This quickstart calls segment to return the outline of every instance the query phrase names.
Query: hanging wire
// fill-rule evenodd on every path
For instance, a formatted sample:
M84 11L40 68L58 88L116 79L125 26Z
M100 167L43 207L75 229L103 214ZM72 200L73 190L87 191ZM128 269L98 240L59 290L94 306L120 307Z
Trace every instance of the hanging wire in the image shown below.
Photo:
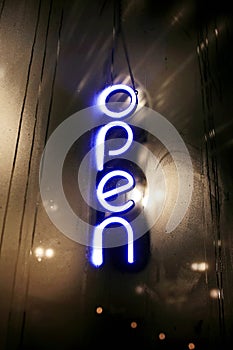
M114 73L115 53L119 38L121 40L127 65L129 71L132 87L137 95L138 91L136 90L134 77L130 62L129 55L122 25L122 1L120 0L114 0L113 17L113 24L112 41L111 62L111 67L110 69L111 81L113 85L114 77Z
M117 45L117 41L119 34L119 23L117 22L116 15L118 11L117 10L117 1L114 1L113 20L112 38L112 42L111 59L111 65L110 70L111 82L113 86L114 76L114 66L115 56L115 52Z

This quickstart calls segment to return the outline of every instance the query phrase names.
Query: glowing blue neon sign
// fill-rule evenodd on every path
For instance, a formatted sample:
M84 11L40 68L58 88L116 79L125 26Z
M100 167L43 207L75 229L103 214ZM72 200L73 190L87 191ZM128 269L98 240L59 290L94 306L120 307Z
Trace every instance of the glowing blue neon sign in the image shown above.
M136 109L137 105L137 96L134 90L128 86L121 84L117 84L112 86L111 86L102 91L98 98L97 103L97 104L103 113L108 116L112 118L119 119L130 115ZM124 110L120 112L118 112L110 110L106 104L111 96L115 94L122 92L126 94L130 97L131 101L128 107Z
M102 223L95 227L94 234L93 245L94 247L92 253L92 263L97 267L101 266L103 262L103 251L102 247L103 233L104 228L109 225L115 223L113 224L118 223L124 226L127 232L128 250L128 262L133 264L134 260L134 254L133 239L134 237L132 228L128 221L120 217L115 216L117 217L112 217L105 219Z
M131 174L130 174L125 171L117 170L113 171L112 171L104 176L101 180L97 188L97 197L100 203L107 211L114 212L122 212L127 210L133 206L134 204L135 203L131 200L127 201L124 205L117 206L115 205L111 205L105 200L117 194L123 193L127 191L132 189L134 186L134 180ZM104 192L104 186L106 185L107 181L115 177L120 176L128 180L126 184L109 191Z
M104 143L106 136L107 132L112 128L117 127L121 127L126 130L127 134L127 141L124 146L123 145L120 149L114 150L110 150L109 153L110 156L116 156L122 154L126 151L128 150L132 143L133 139L133 134L132 130L129 126L129 125L124 122L116 121L109 123L103 127L102 127L98 133L96 141L96 158L97 170L101 171L102 170L103 170L104 159L105 149L105 143Z
M130 190L134 187L135 183L133 176L125 171L116 169L106 174L100 181L97 187L97 197L99 202L106 211L113 213L122 213L130 209L134 206L134 200L129 200L121 205L115 205L108 203L111 197L122 194ZM100 109L103 113L111 118L120 119L130 115L134 112L137 106L137 97L135 91L131 88L122 84L118 84L111 86L102 91L98 98L97 103ZM134 263L134 248L133 244L134 240L134 236L132 228L128 221L119 216L112 216L103 220L99 225L95 227L93 234L93 247L91 260L94 266L98 267L103 264L103 231L108 225L115 224L119 224L123 226L127 233L128 263ZM127 139L125 144L120 148L108 151L108 156L119 156L129 149L133 141L133 131L127 123L117 120L115 120L102 127L97 134L95 146L95 154L97 171L102 171L104 167L105 145L106 135L109 130L118 127L123 128L127 134ZM108 108L107 103L112 95L118 93L123 93L130 97L130 105L122 111L114 111ZM117 187L108 191L104 190L108 181L109 181L115 177L120 177L126 180L126 184Z

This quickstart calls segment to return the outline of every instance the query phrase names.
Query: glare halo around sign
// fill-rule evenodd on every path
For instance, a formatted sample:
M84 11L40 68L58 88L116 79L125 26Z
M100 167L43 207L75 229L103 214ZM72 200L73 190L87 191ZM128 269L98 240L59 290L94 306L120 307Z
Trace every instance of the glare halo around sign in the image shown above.
M112 117L110 118L118 119L123 118L130 115L136 108L137 104L137 96L135 92L131 87L121 84L115 84L115 85L105 88L99 95L97 100L97 104L102 112L107 116ZM114 103L108 103L107 98L110 96L119 92L123 92L124 93L130 97L131 101L128 107L122 111L120 112L115 112L108 108L108 106L114 105Z
M45 209L50 219L57 228L60 231L69 238L84 245L92 245L87 232L93 231L93 226L82 220L72 209L68 202L63 189L62 180L62 172L65 159L72 145L86 132L109 122L109 118L103 115L98 106L89 107L74 114L68 118L56 128L49 138L43 153L40 164L40 175L39 182L42 201ZM191 200L193 187L193 172L192 163L187 149L181 137L175 128L168 120L158 113L146 107L143 107L130 118L130 124L141 128L147 131L154 136L165 146L172 157L177 170L178 178L178 190L177 199L170 217L166 226L166 232L172 232L181 222L189 206ZM53 212L47 204L51 201L56 204L57 210Z

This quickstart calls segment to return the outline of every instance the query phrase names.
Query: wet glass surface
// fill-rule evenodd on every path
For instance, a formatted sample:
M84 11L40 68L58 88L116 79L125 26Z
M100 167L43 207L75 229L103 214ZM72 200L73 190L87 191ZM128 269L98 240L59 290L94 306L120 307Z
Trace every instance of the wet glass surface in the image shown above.
M0 112L1 128L0 161L0 349L89 349L94 346L122 347L156 349L228 349L232 339L233 323L232 308L233 261L232 222L232 58L232 14L225 1L216 6L209 1L143 1L123 0L120 8L111 1L74 1L0 0ZM97 269L90 262L91 248L70 239L57 229L48 216L48 212L62 213L54 197L49 199L45 208L42 203L39 185L39 171L41 158L46 142L60 124L75 113L94 105L99 92L112 83L124 83L137 89L140 108L147 107L159 113L173 125L183 139L191 157L193 172L193 186L192 199L183 220L171 233L165 233L165 227L175 203L178 185L177 170L173 159L162 142L151 133L135 128L136 138L156 156L164 173L168 190L164 208L156 224L134 243L138 263L129 267L125 259L125 247L104 248L104 265ZM87 134L73 144L64 164L63 186L71 207L87 222L102 218L86 204L78 187L78 166L91 147L95 130L88 130ZM156 176L156 171L149 166L144 175L129 162L128 167L136 172L138 177L137 190L133 193L140 203L144 195L139 193L146 184L145 178ZM165 198L159 184L153 194L155 207ZM148 161L143 152L137 156L143 162ZM90 175L88 171L83 181L88 185ZM89 188L91 197L95 189ZM118 31L113 34L113 24ZM77 236L81 233L77 224ZM124 41L120 34L124 30ZM127 55L123 44L127 44ZM182 172L187 173L184 165Z

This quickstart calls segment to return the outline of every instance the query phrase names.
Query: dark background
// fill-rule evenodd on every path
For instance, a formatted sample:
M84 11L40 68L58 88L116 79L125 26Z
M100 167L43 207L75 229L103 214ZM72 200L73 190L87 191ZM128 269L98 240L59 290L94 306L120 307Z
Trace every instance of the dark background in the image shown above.
M229 1L181 1L123 0L120 7L110 0L63 1L31 0L0 0L0 110L1 132L0 155L0 350L35 349L88 349L94 346L113 348L124 347L154 349L193 349L192 342L196 349L228 349L232 340L233 322L233 307L232 292L233 280L232 199L233 93L232 14ZM40 159L47 139L60 123L74 113L93 104L99 91L112 82L123 82L131 86L132 80L131 70L141 103L162 114L174 125L184 140L192 158L194 173L193 199L182 223L169 235L162 233L163 219L150 231L150 239L142 238L137 249L146 255L140 268L132 271L117 263L108 251L106 255L106 264L98 271L89 264L89 249L67 238L51 223L41 202L38 181ZM113 26L123 32L128 53L126 57L120 34L113 37ZM76 156L80 158L86 153L85 142L76 149ZM81 215L86 215L86 208L79 199L76 207ZM162 165L167 172L172 171L171 161L165 159ZM67 184L67 191L72 194L72 182ZM100 306L104 312L98 314L95 309ZM131 328L131 322L137 322L137 328ZM159 333L165 333L165 339L160 340ZM38 253L37 247L43 248L42 254ZM46 249L52 249L52 258ZM154 146L155 139L147 142ZM56 202L50 208L56 210Z

